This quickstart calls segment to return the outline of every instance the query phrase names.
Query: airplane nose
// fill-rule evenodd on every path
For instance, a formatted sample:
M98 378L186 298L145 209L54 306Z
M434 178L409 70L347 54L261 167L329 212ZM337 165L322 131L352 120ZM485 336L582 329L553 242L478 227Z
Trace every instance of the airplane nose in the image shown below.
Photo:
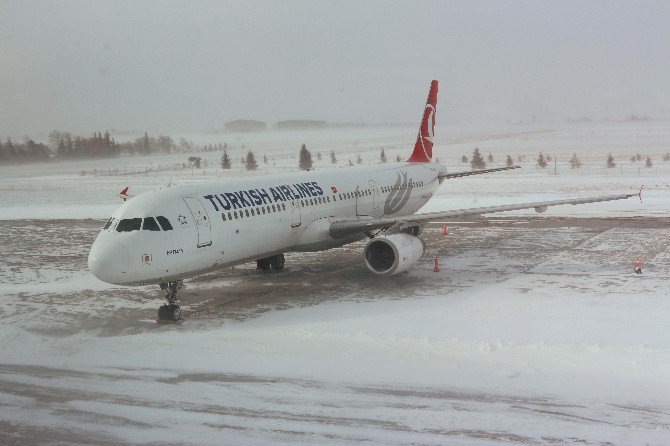
M105 282L113 284L122 284L127 281L128 259L128 253L126 248L122 245L116 242L110 241L96 240L93 245L89 254L88 261L88 267L92 274L97 278Z

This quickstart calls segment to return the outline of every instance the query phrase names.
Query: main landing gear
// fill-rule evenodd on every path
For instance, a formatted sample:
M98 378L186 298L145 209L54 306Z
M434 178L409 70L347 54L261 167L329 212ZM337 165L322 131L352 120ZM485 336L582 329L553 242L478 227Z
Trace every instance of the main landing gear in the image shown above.
M160 289L166 291L165 297L167 304L160 307L158 311L158 322L176 322L181 320L181 309L176 303L176 295L178 290L182 288L183 281L181 280L174 281L160 284Z
M257 269L263 271L267 271L271 269L274 270L279 271L284 269L285 261L284 254L280 254L266 258L257 260Z

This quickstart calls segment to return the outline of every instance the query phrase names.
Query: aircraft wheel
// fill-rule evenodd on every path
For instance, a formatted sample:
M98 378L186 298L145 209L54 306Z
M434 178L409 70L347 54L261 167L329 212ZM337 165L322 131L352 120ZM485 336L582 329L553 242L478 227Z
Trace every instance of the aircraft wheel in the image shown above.
M182 318L181 317L182 313L180 307L176 305L173 305L171 309L171 313L170 315L173 321L177 321Z
M158 319L161 321L165 321L170 319L169 314L169 310L167 306L168 305L164 305L158 308Z
M258 270L265 271L269 270L271 267L271 262L269 258L265 258L263 259L259 259L256 261Z
M285 261L285 259L284 254L281 254L270 257L270 265L273 270L275 270L279 271L284 269Z

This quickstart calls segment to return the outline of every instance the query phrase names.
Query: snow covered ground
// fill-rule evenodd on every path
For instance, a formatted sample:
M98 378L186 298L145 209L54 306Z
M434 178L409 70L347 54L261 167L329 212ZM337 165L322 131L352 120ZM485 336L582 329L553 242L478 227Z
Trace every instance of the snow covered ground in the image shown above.
M0 442L246 444L550 444L667 444L670 439L670 341L666 325L670 314L670 165L658 159L670 143L670 126L644 124L534 132L464 132L443 136L436 152L456 170L459 156L478 145L484 154L528 156L523 171L455 180L445 184L424 211L567 196L584 196L627 191L645 183L644 204L634 200L548 210L542 217L577 215L582 218L527 218L523 211L490 219L490 224L453 224L445 240L438 225L425 231L428 253L411 273L388 278L368 274L360 259L361 243L324 253L288 255L288 271L267 275L245 266L189 281L181 295L187 319L182 325L157 325L152 322L161 299L155 287L125 288L107 286L85 272L87 250L102 222L119 203L116 193L127 184L135 194L165 182L210 181L223 175L220 169L119 175L80 175L92 169L145 168L145 159L127 159L54 166L28 166L2 171L0 182L0 280L0 300ZM655 157L655 168L629 166L614 173L598 169L554 175L530 166L539 149L566 159L579 147L590 148L580 156L589 164L603 159L610 150L622 161L627 151ZM312 135L312 145L321 144L324 159L317 167L326 167L330 145L341 159L359 150L371 161L382 143L393 158L414 131L397 128L389 138L371 130L358 140L343 134ZM271 164L255 174L292 168L291 149L266 135L249 137L258 158L266 150ZM643 257L643 275L631 274L636 255ZM182 157L171 155L155 162L176 165ZM438 255L443 269L434 274L431 261Z

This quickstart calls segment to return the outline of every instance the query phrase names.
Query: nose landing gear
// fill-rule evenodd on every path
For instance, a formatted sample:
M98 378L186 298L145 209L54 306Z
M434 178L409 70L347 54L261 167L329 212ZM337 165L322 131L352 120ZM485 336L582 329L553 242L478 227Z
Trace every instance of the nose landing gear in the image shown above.
M176 322L181 320L181 309L176 303L176 295L178 290L182 288L183 281L181 280L174 281L160 284L160 289L166 291L165 298L168 304L161 306L158 310L158 322Z

